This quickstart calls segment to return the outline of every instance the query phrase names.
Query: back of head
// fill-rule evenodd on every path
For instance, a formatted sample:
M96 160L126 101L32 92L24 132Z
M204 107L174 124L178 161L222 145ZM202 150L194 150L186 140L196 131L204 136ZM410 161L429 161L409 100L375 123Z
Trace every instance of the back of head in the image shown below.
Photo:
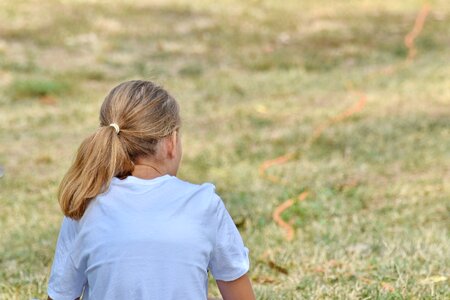
M80 219L84 213L90 201L99 194L105 191L114 176L121 178L129 176L134 169L134 163L138 157L153 156L156 152L156 147L160 139L171 134L181 126L178 103L166 90L150 81L136 80L130 80L122 83L113 88L106 97L101 107L100 114L100 127L82 142L77 152L75 160L62 180L59 187L58 198L61 207L65 215L74 219Z

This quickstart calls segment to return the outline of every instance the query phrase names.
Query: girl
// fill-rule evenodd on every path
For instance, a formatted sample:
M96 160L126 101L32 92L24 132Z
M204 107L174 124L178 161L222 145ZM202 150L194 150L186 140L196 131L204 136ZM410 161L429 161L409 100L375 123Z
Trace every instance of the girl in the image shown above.
M100 126L95 133L84 140L78 150L75 160L59 186L58 199L65 216L61 226L48 285L49 299L61 299L74 300L82 295L83 299L156 299L160 300L181 299L207 299L208 271L212 274L224 299L256 299L248 276L249 264L248 250L222 200L215 192L215 185L211 183L195 184L180 179L176 177L182 154L179 107L175 99L165 90L149 81L131 80L120 84L111 90L103 102L100 112Z

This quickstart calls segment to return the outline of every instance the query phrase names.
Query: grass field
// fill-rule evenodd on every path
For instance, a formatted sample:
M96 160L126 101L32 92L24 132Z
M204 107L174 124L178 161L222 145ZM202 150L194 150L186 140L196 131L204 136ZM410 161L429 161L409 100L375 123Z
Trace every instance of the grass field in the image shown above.
M178 177L196 183L213 182L238 226L251 256L251 276L258 299L450 299L450 293L450 54L450 4L445 0L432 1L423 28L414 41L417 56L405 64L409 51L403 39L412 29L423 1L320 0L312 1L154 1L4 1L0 2L0 163L3 168L0 183L0 299L44 299L55 244L62 216L56 198L57 187L81 141L97 127L100 104L113 86L128 79L152 79L164 85L177 99L181 106L183 122L183 158ZM273 221L272 214L278 205L308 190L308 196L282 212L281 217L295 228L294 239L286 241L286 232ZM265 174L282 179L286 184L276 184L258 173L261 164L289 152L296 152L295 158L267 169ZM358 102L362 94L367 100L361 110L338 122L330 121ZM312 143L307 142L322 124L328 124ZM214 280L210 278L210 296L219 296Z

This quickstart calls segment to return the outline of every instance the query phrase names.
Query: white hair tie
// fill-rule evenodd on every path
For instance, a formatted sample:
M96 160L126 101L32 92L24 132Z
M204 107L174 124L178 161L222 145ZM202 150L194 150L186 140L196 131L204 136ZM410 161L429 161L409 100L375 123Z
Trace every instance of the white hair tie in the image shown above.
M108 125L114 127L117 134L118 134L120 130L119 126L115 123L110 123L112 124Z

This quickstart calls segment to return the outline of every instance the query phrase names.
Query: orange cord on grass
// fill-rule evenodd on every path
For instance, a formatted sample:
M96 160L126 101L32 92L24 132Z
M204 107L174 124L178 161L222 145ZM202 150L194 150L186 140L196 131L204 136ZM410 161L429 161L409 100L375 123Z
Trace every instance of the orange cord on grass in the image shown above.
M416 56L418 51L415 46L415 41L422 31L428 15L430 11L430 5L427 3L425 3L417 15L412 30L405 35L404 40L404 44L408 51L408 52L404 60L396 64L392 64L380 70L372 72L370 75L365 78L365 82L366 82L373 77L380 74L385 75L390 75L394 73L400 69L409 65L413 60Z
M367 99L366 95L363 93L359 93L360 97L358 101L353 105L347 109L343 112L334 117L327 122L324 123L318 126L314 131L312 137L312 141L316 140L326 128L330 127L333 124L340 122L363 109L366 103Z
M278 225L286 230L287 234L286 238L289 242L293 239L294 235L294 230L292 226L284 221L281 217L281 213L294 204L294 199L288 199L277 207L274 211L272 216L275 221ZM298 199L299 201L303 201L305 199L309 192L305 191L298 195Z
M427 17L430 10L430 5L427 3L423 5L423 6L416 18L413 28L405 37L404 40L405 46L408 48L409 52L408 50L407 60L410 61L415 58L417 54L417 50L414 43L415 40L419 35L421 33L425 23Z
M405 45L408 49L408 53L405 61L400 64L390 66L380 72L385 75L393 73L398 70L400 66L408 64L416 57L417 51L414 44L415 39L418 37L422 30L430 9L429 5L425 4L418 13L412 30L405 36L404 41ZM325 129L336 123L340 122L363 109L367 101L367 96L364 92L356 91L359 95L359 100L352 106L340 114L320 125L315 129L310 139L305 143L311 144L320 136ZM276 165L280 165L289 161L296 156L297 152L290 152L275 158L264 161L259 168L259 175L274 183L283 184L287 183L280 178L266 173L266 170L271 167ZM273 213L273 218L275 222L287 232L286 237L288 241L292 241L294 234L294 230L292 226L281 218L280 214L294 204L294 199L288 199L276 207ZM305 191L298 195L298 199L302 201L305 199L309 192Z
M362 110L366 102L366 96L362 94L358 102L346 110L329 121L317 127L313 134L311 139L307 142L311 143L319 137L322 132L328 127L337 122L341 122L341 121ZM286 239L290 242L294 236L294 230L291 224L289 224L281 218L281 213L294 204L294 199L288 199L276 207L272 215L275 222L286 231ZM275 176L266 174L265 170L274 165L278 164L282 164L290 160L294 156L295 152L291 152L271 160L267 160L261 164L259 171L262 176L264 176L271 181L277 183L283 182L281 179ZM300 193L297 198L301 201L305 200L309 192L305 191Z
M283 183L283 182L279 177L268 174L264 171L273 165L282 164L288 161L293 158L296 153L294 152L290 152L283 155L273 159L264 161L260 166L259 169L259 176L264 177L270 181L274 183Z
M422 31L428 15L430 10L430 5L427 3L425 3L417 15L412 30L405 35L404 40L404 44L408 51L408 52L404 60L397 64L393 64L384 68L378 72L372 73L366 80L380 73L383 75L390 75L394 73L400 69L409 65L413 61L416 56L418 51L415 46L415 39L419 36Z
M359 101L349 108L340 114L329 120L331 121L322 124L316 127L312 136L305 144L311 144L319 137L323 130L333 124L341 121L349 117L353 114L362 110L365 105L367 99L365 95L361 93ZM284 184L287 183L280 178L276 176L265 173L267 169L275 165L280 165L289 161L298 153L294 152L289 152L273 159L267 160L263 162L260 166L258 171L260 176L265 178L274 183Z

